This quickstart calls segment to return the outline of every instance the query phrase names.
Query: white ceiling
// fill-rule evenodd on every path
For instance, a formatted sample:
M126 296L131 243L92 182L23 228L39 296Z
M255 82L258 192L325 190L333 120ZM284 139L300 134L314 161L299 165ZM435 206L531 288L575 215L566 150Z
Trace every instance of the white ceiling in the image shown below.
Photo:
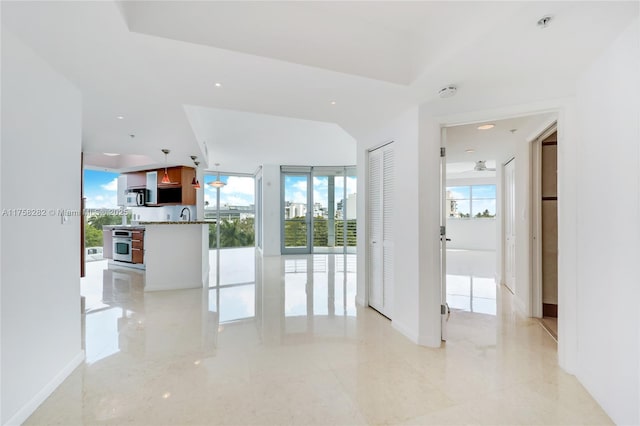
M496 176L496 171L475 171L474 166L478 160L486 161L486 168L495 168L511 158L516 153L516 144L525 143L532 137L532 131L541 131L543 127L551 123L556 119L556 115L552 113L546 113L488 122L489 123L476 123L447 127L446 140L447 178L452 179L468 179L492 177ZM483 124L495 124L494 128L486 130L479 130L478 126ZM474 152L465 152L469 149Z
M384 122L407 108L420 104L442 114L467 111L491 104L499 105L572 95L577 75L638 15L638 2L280 2L88 2L2 2L2 30L10 30L81 89L83 96L83 149L88 153L115 152L131 155L146 155L159 165L164 161L160 148L171 148L170 163L191 164L190 155L198 155L205 163L220 162L227 171L246 160L245 168L286 157L293 163L308 164L321 157L332 163L352 163L349 151L335 151L330 159L322 144L305 144L320 127L338 141L363 134L374 123ZM275 142L280 131L298 139L304 150L270 142L270 150L262 150L263 137L248 137L243 127L256 120L267 120L265 138ZM448 83L456 83L460 89L454 99L438 99L436 90ZM202 107L199 116L211 118L211 124L197 126L187 104ZM542 31L534 23L547 13L555 15L551 26ZM264 115L312 121L303 127L298 120L265 119ZM210 155L203 159L205 142ZM219 117L234 117L228 123ZM333 123L330 127L316 122Z
M198 139L206 141L214 153L212 157L214 162L221 162L220 171L232 171L246 173L254 173L261 164L292 165L314 165L335 166L356 164L356 141L336 124L260 114L186 105L185 109ZM306 157L309 152L314 152L313 158ZM301 164L301 158L306 158L305 162Z

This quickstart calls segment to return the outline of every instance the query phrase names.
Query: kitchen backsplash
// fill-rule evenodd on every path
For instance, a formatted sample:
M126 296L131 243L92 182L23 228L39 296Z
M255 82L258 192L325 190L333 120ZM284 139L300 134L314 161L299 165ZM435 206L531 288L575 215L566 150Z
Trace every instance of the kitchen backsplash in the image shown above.
M196 206L191 205L187 206L183 205L179 205L175 206L149 207L131 207L132 215L132 222L138 222L143 221L147 222L164 221L182 221L189 220L193 221L196 220ZM181 218L180 215L184 208L188 208L190 213L191 214L185 213L186 218Z

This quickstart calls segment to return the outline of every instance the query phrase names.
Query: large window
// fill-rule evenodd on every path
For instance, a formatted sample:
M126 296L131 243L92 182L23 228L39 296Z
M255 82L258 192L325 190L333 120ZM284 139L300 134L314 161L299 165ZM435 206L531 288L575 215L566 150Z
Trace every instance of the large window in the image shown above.
M209 222L209 249L240 247L253 247L255 243L255 202L254 198L255 188L255 180L253 176L239 175L221 175L207 174L204 179L205 185L204 204L204 219ZM215 187L210 184L217 180L225 184L221 187Z
M494 218L496 213L496 185L469 185L465 186L455 186L447 187L447 216L450 218Z
M303 253L354 253L356 248L356 227L357 181L355 167L318 167L282 166L282 250L282 254Z

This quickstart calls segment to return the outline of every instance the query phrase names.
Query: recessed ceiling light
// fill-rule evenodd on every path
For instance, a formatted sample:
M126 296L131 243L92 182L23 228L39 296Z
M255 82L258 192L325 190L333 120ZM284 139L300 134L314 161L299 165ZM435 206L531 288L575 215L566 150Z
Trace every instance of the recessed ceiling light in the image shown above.
M491 129L495 127L495 124L485 124L477 127L478 130L487 130Z
M129 134L130 138L135 138L135 134Z
M118 156L121 154L115 153L102 153L106 156Z
M513 134L517 132L517 129L513 128L515 129L510 129L510 132Z
M220 87L223 85L221 83L217 82L215 83L215 87Z
M475 151L475 149L471 148L469 148L464 150L466 151L464 152L469 153L474 153Z
M116 118L120 120L124 120L122 119L126 118L122 115L118 115Z
M331 103L329 104L333 105L336 105L337 102L334 100L329 102Z

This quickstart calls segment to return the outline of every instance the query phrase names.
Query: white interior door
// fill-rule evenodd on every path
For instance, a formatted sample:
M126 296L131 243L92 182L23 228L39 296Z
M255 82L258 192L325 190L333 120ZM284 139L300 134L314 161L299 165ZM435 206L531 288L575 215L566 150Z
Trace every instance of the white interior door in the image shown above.
M515 159L512 159L504 165L504 186L504 256L504 266L505 286L515 293L515 245L516 241L515 222L516 215L515 202Z
M390 319L393 296L393 254L394 250L393 239L393 227L394 161L392 143L369 152L368 173L368 236L369 260L368 264L369 292L369 305Z

